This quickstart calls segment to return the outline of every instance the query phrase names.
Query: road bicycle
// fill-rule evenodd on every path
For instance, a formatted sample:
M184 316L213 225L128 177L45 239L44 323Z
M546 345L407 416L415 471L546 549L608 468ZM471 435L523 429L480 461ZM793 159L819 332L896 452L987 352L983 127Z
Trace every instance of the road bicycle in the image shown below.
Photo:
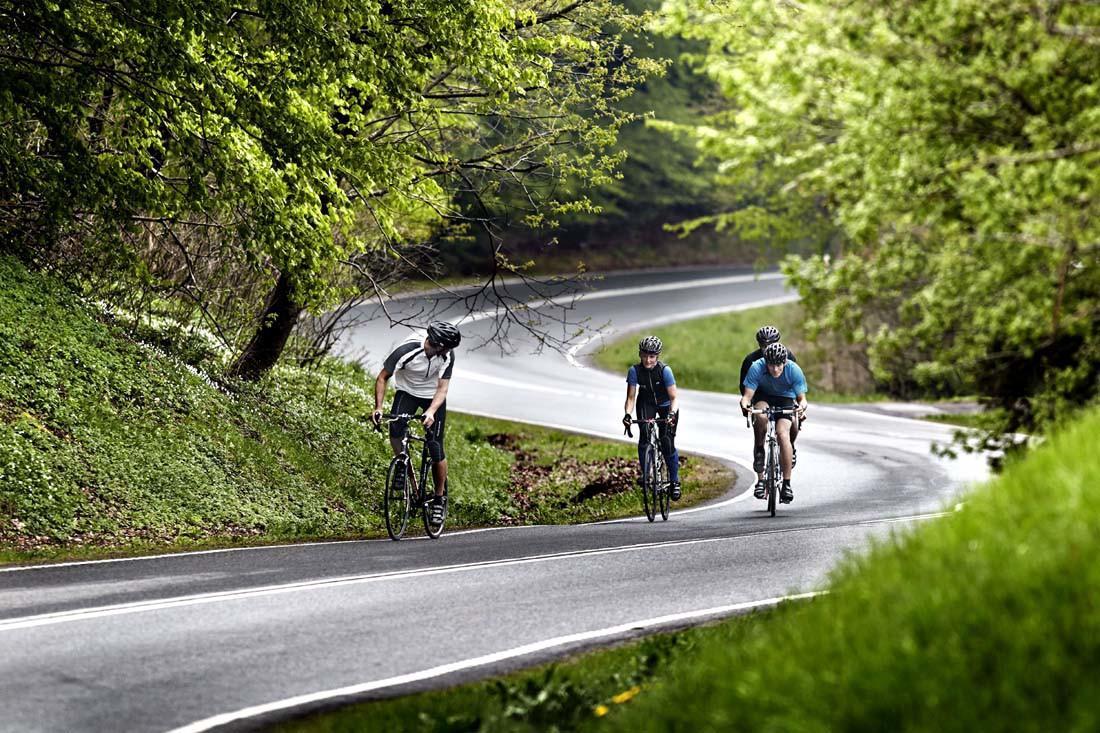
M632 420L630 424L636 424L643 427L647 437L646 445L643 451L642 466L642 495L646 516L650 522L654 522L658 509L663 520L668 521L671 485L668 466L659 445L658 424L669 423L668 418L655 418ZM628 424L625 431L628 436L633 437Z
M776 510L777 499L782 487L782 472L780 460L780 450L776 430L776 421L781 417L793 417L798 410L794 407L769 407L761 409L753 408L746 414L746 426L752 428L752 415L766 415L768 422L767 434L765 440L765 447L766 455L764 477L766 498L770 515L774 518Z
M410 518L417 512L421 513L426 533L431 539L437 539L442 534L447 512L447 490L445 482L443 496L443 518L439 523L432 522L432 501L435 493L429 490L429 478L434 462L428 447L427 429L422 435L414 433L413 424L422 424L423 415L401 414L383 414L383 419L388 423L400 420L408 420L407 428L401 441L401 449L390 462L385 486L383 506L387 531L392 540L400 540L403 536ZM420 442L422 447L418 472L409 450L410 442Z

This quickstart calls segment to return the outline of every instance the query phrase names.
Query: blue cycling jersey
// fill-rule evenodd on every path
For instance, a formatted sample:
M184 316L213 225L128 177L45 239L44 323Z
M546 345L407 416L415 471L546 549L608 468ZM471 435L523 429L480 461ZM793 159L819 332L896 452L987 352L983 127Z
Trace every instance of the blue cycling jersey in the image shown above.
M762 358L755 361L749 369L744 381L744 386L762 394L773 395L779 397L797 398L799 394L805 394L808 390L804 374L797 364L788 360L785 365L783 371L778 378L772 377L767 368L765 360Z

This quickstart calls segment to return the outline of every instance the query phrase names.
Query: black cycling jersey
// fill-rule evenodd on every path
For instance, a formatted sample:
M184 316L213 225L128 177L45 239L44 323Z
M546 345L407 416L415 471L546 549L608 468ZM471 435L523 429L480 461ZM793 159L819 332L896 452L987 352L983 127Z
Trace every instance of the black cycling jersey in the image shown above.
M671 400L668 390L669 386L675 385L675 379L670 368L658 359L653 369L645 369L640 362L630 367L627 374L627 385L637 386L637 395L636 399L638 404L648 404L654 407L663 407L669 405Z
M741 365L739 384L739 393L743 394L745 389L744 380L752 364L756 361L764 357L763 349L757 349L746 356ZM788 347L787 352L789 361L798 363L793 352Z

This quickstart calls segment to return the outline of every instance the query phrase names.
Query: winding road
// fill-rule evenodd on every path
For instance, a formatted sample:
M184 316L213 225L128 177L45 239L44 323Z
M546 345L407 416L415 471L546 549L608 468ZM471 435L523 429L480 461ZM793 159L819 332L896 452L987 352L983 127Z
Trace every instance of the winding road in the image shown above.
M799 447L795 502L771 519L746 491L706 506L674 511L668 522L649 523L642 518L567 527L537 526L447 533L440 542L375 540L243 549L0 570L0 731L191 731L254 726L293 713L492 675L581 648L776 603L779 598L815 592L841 555L891 531L948 511L967 483L986 476L980 458L944 462L928 453L931 441L948 439L950 431L938 425L856 410L814 405ZM448 316L470 307L449 400L449 409L543 424L618 439L625 379L585 366L585 356L600 339L579 343L567 356L552 350L532 354L536 342L516 328L511 333L514 352L465 348L497 328L491 300L439 305ZM711 269L612 275L596 282L577 303L563 286L539 307L544 313L617 330L789 299L778 276ZM733 396L682 390L679 449L736 463L741 489L750 485L745 462L751 443ZM346 334L342 348L375 367L406 331L375 320ZM731 379L752 334L715 334L729 343ZM389 302L390 314L414 316L426 307L420 296ZM532 295L517 284L513 296L522 300ZM667 325L659 333L672 340L676 329Z

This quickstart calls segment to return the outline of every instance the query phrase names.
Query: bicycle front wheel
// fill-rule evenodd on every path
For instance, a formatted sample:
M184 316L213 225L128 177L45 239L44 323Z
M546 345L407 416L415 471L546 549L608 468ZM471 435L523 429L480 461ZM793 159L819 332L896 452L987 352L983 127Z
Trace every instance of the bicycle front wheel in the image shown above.
M777 451L777 446L773 445L769 447L767 466L765 475L768 497L768 509L772 517L776 515L777 496L780 489L780 484Z
M409 514L411 486L413 479L409 470L407 457L401 456L395 456L391 461L388 472L384 497L384 514L387 530L391 540L401 540L407 525Z
M663 521L667 521L669 516L671 485L668 466L664 459L658 459L658 471L657 484L660 488L657 496L659 505L660 513Z
M647 518L650 522L654 521L657 508L657 479L658 481L655 451L649 446L645 452L644 468L642 478L642 490L644 507Z

